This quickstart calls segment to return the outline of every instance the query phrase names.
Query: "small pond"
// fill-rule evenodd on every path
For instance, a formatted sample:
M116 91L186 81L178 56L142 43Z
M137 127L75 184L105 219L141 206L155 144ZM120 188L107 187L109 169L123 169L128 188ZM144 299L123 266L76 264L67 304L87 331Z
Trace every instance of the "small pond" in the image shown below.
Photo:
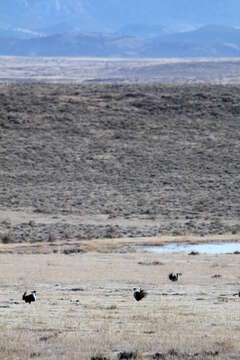
M136 250L142 252L165 253L171 253L182 252L186 253L195 252L209 254L218 254L233 253L239 251L240 253L240 242L224 242L214 243L201 243L197 244L183 243L172 243L160 246L137 246Z

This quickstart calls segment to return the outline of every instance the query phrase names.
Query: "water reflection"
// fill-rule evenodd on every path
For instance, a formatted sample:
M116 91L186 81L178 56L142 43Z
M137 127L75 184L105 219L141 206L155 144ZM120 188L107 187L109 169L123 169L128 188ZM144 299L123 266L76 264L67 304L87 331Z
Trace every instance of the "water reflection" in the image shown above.
M206 243L194 244L184 243L178 244L180 243L174 243L168 244L161 246L139 246L137 247L137 251L151 252L156 253L170 253L183 252L187 253L194 252L210 254L216 254L233 253L237 251L239 251L240 253L240 243L236 242L223 242L219 243Z

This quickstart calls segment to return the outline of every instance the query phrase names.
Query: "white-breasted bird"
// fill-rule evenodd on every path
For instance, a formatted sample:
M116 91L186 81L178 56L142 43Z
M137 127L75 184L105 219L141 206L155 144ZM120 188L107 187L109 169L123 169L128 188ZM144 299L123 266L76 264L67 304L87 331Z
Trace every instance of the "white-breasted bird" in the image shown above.
M147 296L147 292L141 288L133 288L133 295L136 301L140 301L141 300L145 297Z
M171 281L178 281L179 276L182 276L182 273L177 273L179 272L175 273L170 273L168 276Z
M36 300L36 292L35 290L30 293L32 294L27 295L27 291L26 293L25 291L22 297L22 300L26 301L24 302L27 303L31 304L31 302L35 302Z

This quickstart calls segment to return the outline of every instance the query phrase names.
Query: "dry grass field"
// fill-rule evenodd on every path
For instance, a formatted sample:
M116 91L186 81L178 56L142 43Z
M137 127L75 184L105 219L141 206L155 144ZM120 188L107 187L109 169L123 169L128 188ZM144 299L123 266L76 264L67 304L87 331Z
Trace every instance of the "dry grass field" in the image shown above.
M239 197L240 175L240 87L231 85L160 85L32 84L0 84L0 328L1 334L0 359L100 359L192 360L209 359L239 359L240 343L240 299L232 294L240 290L239 254L212 255L160 254L136 252L135 245L173 242L240 241L240 208ZM138 285L147 290L148 296L138 304L133 298L131 289ZM37 301L30 305L23 303L21 297L25 290L37 290ZM184 276L176 283L169 282L167 274L172 271L180 271Z
M73 255L53 254L0 254L0 320L1 336L0 359L90 359L93 355L108 359L120 359L124 352L128 352L129 359L237 359L240 350L239 339L240 331L239 298L231 296L239 289L240 282L239 267L239 255L230 254L222 255L204 255L192 256L181 254L160 255L147 253L124 253L114 252L107 245L103 253L100 241L98 250ZM37 302L27 305L20 299L25 289L37 289ZM148 291L148 296L138 303L132 296L133 286L140 286ZM179 270L184 274L176 284L168 281L168 272Z

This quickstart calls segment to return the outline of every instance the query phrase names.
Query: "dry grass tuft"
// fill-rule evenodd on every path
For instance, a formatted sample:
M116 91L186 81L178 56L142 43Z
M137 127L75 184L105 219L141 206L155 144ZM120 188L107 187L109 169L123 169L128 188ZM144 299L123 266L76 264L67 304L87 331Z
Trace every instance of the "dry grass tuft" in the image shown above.
M52 243L56 241L56 236L54 232L52 231L51 230L48 234L48 242L51 242Z
M12 230L10 230L4 233L0 234L0 239L3 244L6 244L13 243L15 240L14 234Z

